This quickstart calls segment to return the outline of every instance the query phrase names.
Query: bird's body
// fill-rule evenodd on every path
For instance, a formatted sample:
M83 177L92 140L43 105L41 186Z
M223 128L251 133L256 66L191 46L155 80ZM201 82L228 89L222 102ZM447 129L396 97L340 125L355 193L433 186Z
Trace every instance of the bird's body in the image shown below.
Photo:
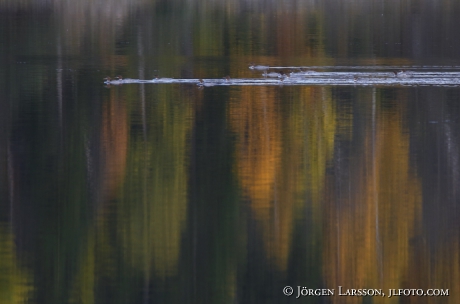
M252 63L249 65L249 69L253 70L257 70L264 71L269 69L269 66L258 65L254 65L254 63Z
M263 75L264 77L277 78L282 78L289 77L282 71L281 70L278 74L278 72L274 72L264 73Z
M409 74L411 74L405 70L399 70L401 71L394 72L395 77L402 78L406 78L410 76Z

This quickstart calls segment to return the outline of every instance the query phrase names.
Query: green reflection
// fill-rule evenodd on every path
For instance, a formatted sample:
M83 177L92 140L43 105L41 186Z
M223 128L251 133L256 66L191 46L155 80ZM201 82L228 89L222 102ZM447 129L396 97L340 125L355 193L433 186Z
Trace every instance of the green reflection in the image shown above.
M148 101L150 106L146 109L145 120L140 122L142 130L132 136L128 154L126 177L126 183L121 194L118 212L120 226L117 230L126 260L130 264L146 273L154 272L159 278L176 274L182 234L187 213L188 151L189 147L187 142L192 123L190 103L180 94L171 87L164 87Z

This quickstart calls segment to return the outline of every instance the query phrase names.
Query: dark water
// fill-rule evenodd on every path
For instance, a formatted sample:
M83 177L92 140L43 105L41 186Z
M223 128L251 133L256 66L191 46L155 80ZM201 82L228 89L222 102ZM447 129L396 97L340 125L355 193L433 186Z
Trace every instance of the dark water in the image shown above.
M261 72L248 69L249 62L272 66L377 66L436 66L453 69L460 64L460 4L456 1L236 1L14 1L0 0L0 303L339 303L460 303L460 86L388 86L382 85L220 86L199 88L196 84L131 84L104 86L103 77L120 75L137 79L171 77L184 79L261 78ZM450 296L389 296L389 289L446 289ZM345 294L347 289L381 289L385 296L368 297L339 295L339 285ZM310 289L334 289L334 296L298 296L298 286ZM294 287L291 298L283 294L284 286Z

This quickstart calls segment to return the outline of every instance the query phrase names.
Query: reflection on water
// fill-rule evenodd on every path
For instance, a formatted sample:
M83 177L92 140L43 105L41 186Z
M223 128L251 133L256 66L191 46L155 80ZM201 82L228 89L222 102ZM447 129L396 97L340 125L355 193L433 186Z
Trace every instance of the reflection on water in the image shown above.
M0 293L0 303L24 303L28 301L33 291L33 287L31 273L22 266L16 255L16 250L12 234L7 225L1 223L0 228L0 280L1 284Z
M325 220L336 223L324 236L325 246L324 265L330 275L326 277L327 286L358 286L363 289L369 286L378 286L386 290L394 286L405 286L408 274L407 270L412 254L408 243L419 231L414 229L420 221L421 195L421 187L420 182L409 165L409 138L402 121L406 110L403 105L397 104L393 108L377 111L368 107L372 112L360 138L362 142L359 148L353 154L347 163L337 163L330 177L331 181L337 180L336 185L326 183L330 187L326 202ZM378 92L368 90L369 103L381 102L377 96ZM387 302L387 299L378 299L377 302ZM346 302L355 303L355 299L350 299ZM347 175L342 175L344 170Z
M189 164L187 150L193 118L191 114L191 100L187 101L187 96L170 90L163 90L154 95L151 99L145 101L150 104L145 108L140 108L142 119L136 122L139 126L139 130L133 132L125 179L125 185L119 198L120 202L116 207L119 211L120 234L119 238L127 261L135 268L147 273L152 272L161 277L174 275L177 271L177 267L181 244L181 239L184 228L187 212L187 174Z
M289 254L293 239L293 232L295 221L304 218L298 215L304 211L306 199L312 203L308 208L312 218L319 216L319 196L322 191L327 161L332 158L335 121L334 103L325 90L310 88L301 89L295 92L289 92L286 96L278 89L267 88L263 89L242 89L242 93L230 105L230 111L232 128L236 135L236 166L243 193L247 196L253 216L263 237L267 256L282 271L287 271ZM288 102L289 106L287 109L283 102Z
M459 43L457 36L459 3L452 1L385 1L237 1L116 1L37 2L0 0L0 59L2 63L0 111L0 303L278 303L293 301L319 303L440 303L460 302L459 213L460 90L455 87L399 87L400 82L446 78L457 82ZM297 287L319 288L377 288L388 294L389 288L449 289L449 297L307 297L295 300ZM124 79L154 79L154 85L139 81L115 82L107 88L102 85L103 76L123 75ZM350 86L334 86L305 82L338 79ZM232 85L249 80L263 81L256 86ZM293 297L281 293L286 285L295 287ZM263 78L268 66L276 78ZM278 85L301 80L298 86ZM411 75L398 74L399 69L410 70ZM369 79L394 83L365 83Z

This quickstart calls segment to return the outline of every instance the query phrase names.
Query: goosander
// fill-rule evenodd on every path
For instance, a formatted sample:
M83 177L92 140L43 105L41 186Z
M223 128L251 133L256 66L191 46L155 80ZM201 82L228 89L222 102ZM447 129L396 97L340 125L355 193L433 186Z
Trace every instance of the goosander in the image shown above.
M263 76L265 77L278 78L282 78L289 77L282 71L281 70L278 74L278 72L274 72L264 73Z
M409 77L409 73L405 70L399 70L401 71L394 72L395 77L404 78Z
M249 69L254 70L264 70L264 71L269 69L269 66L258 65L254 65L254 63L250 63L249 65Z

